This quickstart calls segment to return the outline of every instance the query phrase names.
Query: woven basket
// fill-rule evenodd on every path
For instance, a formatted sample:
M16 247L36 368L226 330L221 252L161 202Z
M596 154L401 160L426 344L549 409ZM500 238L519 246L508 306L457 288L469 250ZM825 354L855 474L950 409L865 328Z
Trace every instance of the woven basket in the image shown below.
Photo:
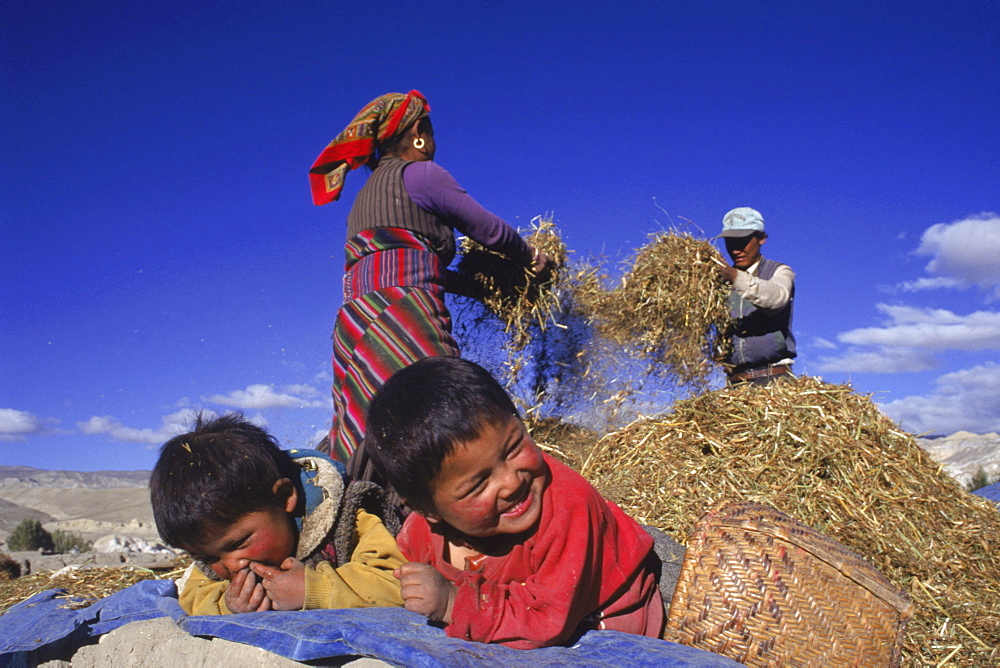
M750 502L723 501L697 521L688 542L686 555L668 615L665 639L718 653L751 666L897 666L900 661L902 637L914 607L873 566L841 544L773 508Z

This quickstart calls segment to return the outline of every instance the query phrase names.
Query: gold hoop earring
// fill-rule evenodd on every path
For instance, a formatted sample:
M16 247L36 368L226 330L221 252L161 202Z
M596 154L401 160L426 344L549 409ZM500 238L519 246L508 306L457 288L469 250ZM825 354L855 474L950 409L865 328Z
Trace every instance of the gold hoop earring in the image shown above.
M416 137L413 141L413 145L415 149L420 150L424 148L425 144L425 140L421 137Z

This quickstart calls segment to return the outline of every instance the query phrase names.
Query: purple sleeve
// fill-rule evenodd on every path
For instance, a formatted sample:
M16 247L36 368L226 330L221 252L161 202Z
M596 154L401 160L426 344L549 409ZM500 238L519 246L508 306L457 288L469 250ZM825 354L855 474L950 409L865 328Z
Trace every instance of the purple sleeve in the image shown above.
M423 209L439 217L448 224L479 243L525 265L531 265L532 257L530 249L514 228L476 202L457 182L449 172L432 161L410 163L403 172L403 181L410 198Z

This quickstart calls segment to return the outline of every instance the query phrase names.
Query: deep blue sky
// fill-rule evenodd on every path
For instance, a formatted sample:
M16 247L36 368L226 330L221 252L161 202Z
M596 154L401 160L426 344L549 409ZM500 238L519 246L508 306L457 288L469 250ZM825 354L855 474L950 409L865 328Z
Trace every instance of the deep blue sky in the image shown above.
M340 300L345 217L364 172L352 173L343 201L319 208L311 204L306 173L313 159L367 101L384 92L420 89L431 101L440 162L484 205L517 226L551 210L572 251L626 256L652 232L687 220L714 236L729 208L750 205L764 213L770 236L763 253L797 270L795 329L801 350L797 371L856 386L912 431L1000 431L1000 121L1000 4L994 0L806 3L792 1L624 2L481 0L434 2L28 2L6 2L0 38L0 217L4 252L0 278L0 463L83 470L151 468L159 445L188 408L241 409L266 423L287 447L307 445L329 424L329 332Z

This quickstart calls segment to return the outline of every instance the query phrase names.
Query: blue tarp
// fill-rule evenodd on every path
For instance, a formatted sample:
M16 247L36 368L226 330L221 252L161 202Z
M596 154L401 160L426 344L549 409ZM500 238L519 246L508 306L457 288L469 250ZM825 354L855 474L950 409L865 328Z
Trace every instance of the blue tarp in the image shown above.
M179 606L173 581L151 580L139 583L82 609L69 609L60 589L43 592L9 609L0 619L0 668L30 666L40 658L68 658L73 649L130 622L167 616L192 635L213 637L254 645L296 661L313 661L334 657L365 656L404 666L508 666L527 662L525 651L450 638L420 615L398 608L388 608L254 613L220 616L187 616ZM590 631L571 647L555 647L529 651L532 666L627 666L726 667L742 665L719 655L664 641L612 631Z
M986 486L973 491L972 493L983 497L1000 505L1000 481L991 485Z

